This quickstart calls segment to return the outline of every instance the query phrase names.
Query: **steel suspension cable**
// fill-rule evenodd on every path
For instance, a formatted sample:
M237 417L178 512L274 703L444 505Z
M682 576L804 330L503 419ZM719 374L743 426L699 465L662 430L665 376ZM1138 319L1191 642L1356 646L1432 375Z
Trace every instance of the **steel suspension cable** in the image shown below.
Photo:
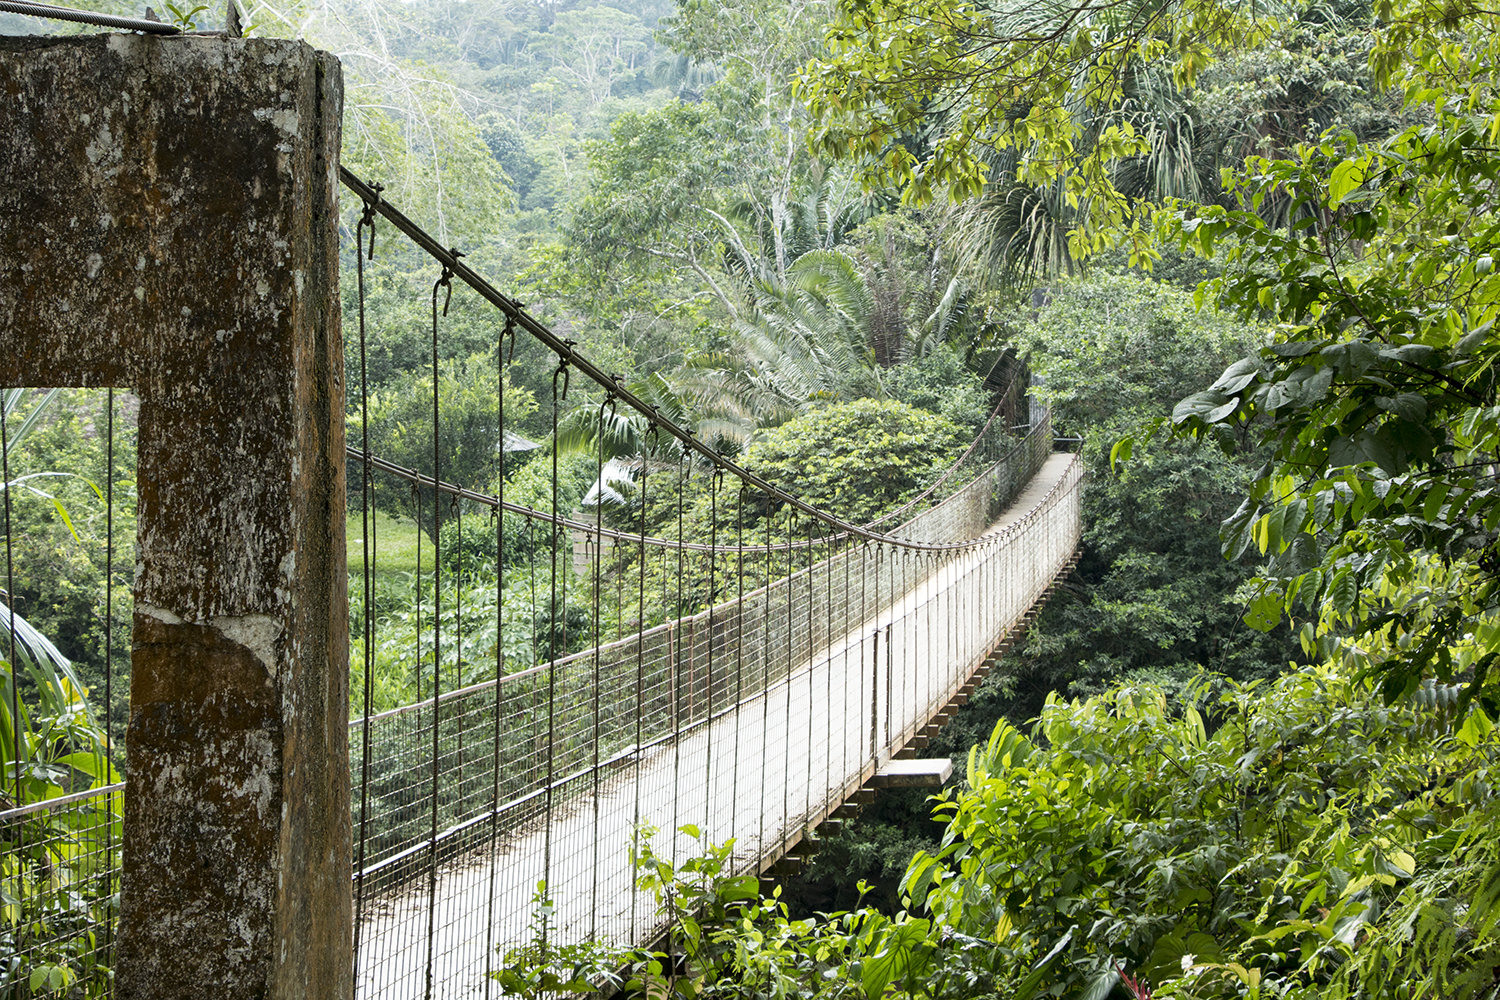
M373 581L374 548L372 534L374 525L372 470L362 463L361 487L362 565L362 663L364 724L361 728L360 820L358 833L353 940L353 960L356 973L360 966L364 913L369 814L370 761L372 742L371 726L368 721L373 712L373 680L374 662L373 619L374 612ZM363 230L369 228L369 256L373 261L375 210L372 205L366 204L355 231L355 248L360 377L361 440L363 453L369 454L369 430L366 292L363 246ZM383 188L376 184L374 190L377 198Z
M718 490L722 483L722 471L715 469L710 477L710 550L707 556L708 603L707 632L707 698L706 707L707 729L705 769L705 807L704 812L705 828L713 813L713 733L714 711L714 611L717 604L714 547L717 541L718 523Z
M681 749L683 683L682 655L683 645L681 632L673 631L668 633L676 639L672 647L669 689L672 701L671 713L673 756L672 808L673 820L671 826L672 862L675 867L679 864L677 833L681 826L680 805ZM684 510L683 497L686 474L686 453L680 451L678 465L676 516L677 528L676 596L669 619L680 619L683 615L683 584L685 551L680 547L684 537ZM666 578L664 573L663 589L665 604ZM688 698L691 705L691 687L689 683Z
M442 554L441 549L441 496L435 492L433 497L434 599L432 616L433 630L432 642L433 656L430 827L428 874L428 902L427 949L424 996L430 1000L434 987L434 968L436 937L436 905L439 813L440 757L441 617ZM431 306L431 340L433 440L432 449L434 480L441 481L440 379L438 309L437 303L439 290L447 286L451 298L451 274L445 264L441 275L432 287ZM420 517L417 542L420 546ZM417 574L420 580L420 560ZM442 310L446 316L447 303Z
M507 501L448 482L438 481L426 474L349 446L348 455L376 470L386 472L417 487L430 487L438 492L564 528L587 531L594 527L589 523ZM970 550L977 543L972 540L944 543L924 543L894 535L861 534L852 536L841 532L832 537L841 541L853 537L884 541L896 548L954 554ZM708 543L684 541L648 535L646 541L651 546L662 549L681 549L689 551L708 551ZM603 535L617 541L635 541L639 535L617 529L603 528ZM776 550L805 548L809 543L788 537L771 545ZM1044 423L1034 430L1029 441L1041 439L1037 432L1048 429ZM978 544L993 544L995 536L984 536ZM915 520L902 527L909 527Z
M733 743L733 761L731 775L731 802L738 804L741 718L744 682L744 649L746 637L744 610L744 562L743 539L745 488L742 483L737 491L736 514L736 541L735 560L736 594L734 618L737 640L734 644L735 656L735 701L734 728L736 737ZM737 839L738 809L731 809L729 839Z
M814 585L815 592L819 593L822 610L819 623L821 634L815 641L825 671L823 701L825 707L823 751L821 755L823 793L818 804L818 823L828 818L835 792L834 770L837 765L834 750L834 716L833 677L836 666L835 643L841 630L837 626L837 591L834 584L835 562L842 558L835 544L825 535L820 538L824 556L816 565L822 568L822 583Z
M643 836L641 816L641 786L643 730L645 712L644 691L644 638L638 634L636 642L636 710L633 714L635 723L633 788L634 794L634 809L632 827L633 845L638 858L644 846L641 842ZM644 627L645 617L646 530L648 502L649 463L644 463L640 482L640 540L638 565L638 595L637 613L640 625ZM639 940L637 926L638 880L631 879L631 940Z
M812 708L816 704L815 693L816 668L815 657L816 652L815 619L816 608L815 585L815 555L813 537L818 522L810 521L807 528L810 543L807 549L808 564L805 571L808 585L807 610L807 671L808 691L807 762L803 812L804 817L809 817L812 810L813 779L815 754L814 747L816 713Z
M547 672L547 722L546 779L544 809L545 819L543 881L550 893L553 840L554 793L556 784L555 755L557 738L556 727L556 699L559 607L558 602L558 551L560 539L559 525L553 521L550 541L549 614L547 640L549 660ZM557 435L561 399L566 395L569 376L568 359L564 356L552 377L551 431L555 442ZM551 507L555 515L559 508L559 468L558 449L551 448ZM548 920L544 916L540 938L542 946L546 947L549 933Z
M82 10L28 0L0 0L0 11L33 17L116 28L158 35L176 35L182 33L182 29L169 23L150 19L127 17Z
M694 453L765 493L772 501L822 520L836 531L873 539L884 539L899 547L953 550L962 546L924 544L892 538L838 518L776 486L726 458L690 432L682 428L622 384L620 378L607 373L575 350L575 343L560 337L525 311L520 302L501 293L459 259L463 255L446 248L388 202L378 198L372 186L340 166L340 178L346 186L368 204L373 204L379 213L464 283L554 353L563 366L574 368L646 418L652 430L665 433L675 439L684 453Z
M796 569L792 550L786 550L786 659L783 676L783 686L785 690L784 739L790 740L791 731L793 687L792 668L795 662L794 643L796 603L795 599ZM790 775L784 768L781 776L782 792L782 808L781 827L783 842L790 823L791 815L790 797L791 791ZM796 519L797 511L793 509L787 530L789 537L796 534Z
M493 970L497 855L500 815L500 777L503 718L502 709L502 692L497 680L504 675L504 601L496 593L496 619L495 671L497 682L493 697L491 769L491 802L487 856L489 861L485 947L485 1000L491 996L494 983ZM507 339L514 344L514 322L508 318L496 347L497 401L499 444L496 453L497 472L496 485L498 498L503 505L506 482L505 449L506 418L505 389L507 373L504 356ZM497 587L503 586L505 566L503 506L497 506L490 509L495 528L495 548Z
M765 800L765 788L769 763L769 719L771 683L771 626L773 614L771 603L772 588L769 584L773 570L771 544L772 518L766 517L766 560L765 577L768 583L764 590L766 606L765 613L762 617L763 635L761 652L762 666L762 681L761 690L767 694L762 698L761 777L757 814L759 818L758 842L764 854L766 805Z
M115 438L114 415L115 402L114 387L106 390L106 458L105 481L106 527L105 567L104 645L105 687L104 710L105 742L103 752L105 766L100 771L107 779L113 776L113 676L114 670L113 649L114 493L114 450ZM106 865L101 875L105 899L113 899L114 865ZM105 856L112 859L114 850L113 822L105 826ZM111 917L106 917L106 922L112 925Z
M592 761L593 851L589 939L594 940L597 935L597 920L599 905L600 785L601 736L602 732L601 703L602 688L600 639L601 603L601 577L603 562L602 537L604 503L601 498L595 505L596 529L592 562L592 611L594 638L592 661L592 713L594 722L593 753ZM601 477L604 464L604 410L612 405L612 398L607 396L600 406L598 417L598 465Z

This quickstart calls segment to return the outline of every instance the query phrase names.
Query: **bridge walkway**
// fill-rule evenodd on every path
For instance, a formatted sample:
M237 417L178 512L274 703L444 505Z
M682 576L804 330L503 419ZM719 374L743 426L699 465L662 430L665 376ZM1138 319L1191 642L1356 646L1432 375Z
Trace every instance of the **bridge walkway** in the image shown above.
M637 830L654 829L653 850L681 861L702 850L680 827L694 825L713 844L733 839L736 870L762 872L865 783L947 705L997 643L1020 621L1065 565L1077 545L1080 468L1073 454L1055 454L974 547L946 560L889 607L863 622L766 690L717 712L669 742L618 758L597 791L571 799L551 817L443 864L430 884L417 884L377 901L365 912L358 986L360 996L399 998L493 996L500 990L484 973L498 965L497 947L527 941L533 909L523 904L545 879L553 910L547 933L553 944L593 939L640 943L654 939L662 929L651 894L635 887L629 849ZM411 946L431 931L431 956Z

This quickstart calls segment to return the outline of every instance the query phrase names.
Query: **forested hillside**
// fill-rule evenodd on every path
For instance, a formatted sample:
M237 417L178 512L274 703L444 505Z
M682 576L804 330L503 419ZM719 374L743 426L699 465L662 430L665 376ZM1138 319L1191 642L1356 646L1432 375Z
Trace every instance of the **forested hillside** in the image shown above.
M680 965L647 954L514 952L509 983L575 990L627 963L638 984L663 995L930 997L1495 997L1500 990L1499 630L1498 246L1500 242L1500 15L1466 2L977 4L953 0L685 0L656 2L313 0L249 8L254 33L304 38L339 55L347 73L344 162L662 410L753 470L857 522L898 506L940 475L989 414L996 362L1024 356L1061 436L1074 440L1090 470L1082 561L1029 637L944 735L965 776L935 802L891 796L824 849L809 878L772 902L709 861L683 872L648 857L642 877L678 915ZM632 500L630 476L606 483L596 454L651 456L638 426L603 442L543 411L552 373L524 343L497 374L493 323L456 300L437 377L419 335L432 268L392 247L369 264L368 373L351 379L351 432L369 432L373 451L421 470L430 459L408 430L434 379L456 427L444 465L452 478L545 510ZM96 397L7 394L7 420L27 428L6 458L16 497L6 542L16 567L8 601L79 667L74 681L25 680L35 726L64 718L98 740L105 580L128 589L128 559L101 566L98 483L109 479L129 531L131 458L103 468ZM501 541L506 572L461 530L445 535L440 556L479 595L444 668L466 684L535 663L610 627L580 604L544 618L534 592L547 552L518 530ZM373 514L390 540L430 555L388 567L370 596L354 595L356 627L374 621L378 690L354 692L356 712L420 699L425 665L410 642L433 598L430 527L412 497L375 495ZM37 798L86 784L43 739L31 741ZM698 610L708 597L694 588L631 609L643 622ZM495 460L501 405L509 427L537 439L534 456ZM714 530L701 482L684 484L686 533ZM40 23L0 13L0 32L34 31ZM20 477L62 471L40 497Z

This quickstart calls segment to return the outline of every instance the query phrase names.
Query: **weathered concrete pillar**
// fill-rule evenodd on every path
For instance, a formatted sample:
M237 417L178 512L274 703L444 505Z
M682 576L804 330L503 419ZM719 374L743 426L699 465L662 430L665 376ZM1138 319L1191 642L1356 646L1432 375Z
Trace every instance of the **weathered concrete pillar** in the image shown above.
M0 38L0 386L128 386L141 396L137 581L117 988L123 999L341 997L351 992L351 898L347 726L347 609L345 592L343 374L337 288L337 167L342 91L338 61L299 42L113 34L71 38Z

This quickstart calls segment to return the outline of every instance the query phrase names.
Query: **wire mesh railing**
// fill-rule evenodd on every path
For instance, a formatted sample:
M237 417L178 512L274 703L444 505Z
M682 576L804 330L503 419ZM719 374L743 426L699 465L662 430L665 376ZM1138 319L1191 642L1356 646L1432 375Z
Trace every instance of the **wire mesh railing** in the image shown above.
M498 961L497 947L519 944L528 932L531 896L539 883L547 884L555 939L640 942L660 932L659 922L633 885L626 853L642 826L663 830L674 855L698 846L671 832L688 822L720 841L735 837L737 863L753 871L807 825L818 822L945 703L1001 632L1024 614L1077 543L1078 465L1070 463L1027 514L986 544L945 559L859 544L730 604L438 699L355 723L381 758L371 790L368 826L389 840L368 842L371 860L358 874L367 901L361 985L372 995L425 993L428 974L442 996L485 987L478 974ZM436 724L442 750L439 782L432 783L424 748ZM437 837L430 839L424 805L435 800L444 812ZM412 948L428 930L435 936L433 954L423 957Z
M123 784L118 783L4 810L0 815L0 997L59 996L97 997L108 995L114 961L113 935L118 904L120 821Z

